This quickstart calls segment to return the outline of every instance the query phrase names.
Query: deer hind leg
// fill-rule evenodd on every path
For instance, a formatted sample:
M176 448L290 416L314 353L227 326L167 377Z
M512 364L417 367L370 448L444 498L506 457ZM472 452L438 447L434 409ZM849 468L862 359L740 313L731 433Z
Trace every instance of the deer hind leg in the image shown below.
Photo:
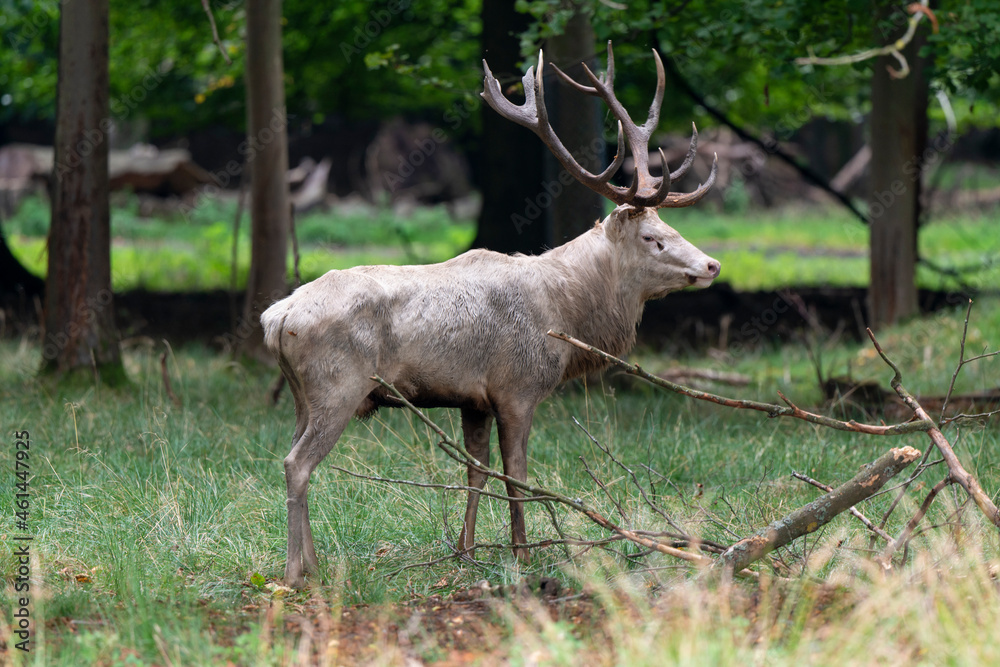
M527 408L503 411L499 414L497 420L499 440L504 471L507 476L522 482L527 482L527 442L535 406ZM512 543L516 545L527 543L524 515L523 502L510 501ZM523 497L522 491L508 482L506 486L508 496L516 498ZM520 560L528 562L528 550L523 548L514 548L514 554Z
M462 409L461 414L465 448L477 460L487 466L489 465L490 443L489 442L493 419L489 413L471 409ZM466 550L475 544L475 531L480 493L471 490L468 495L467 506L463 524L458 541L458 550ZM469 466L467 472L469 486L481 490L484 486L487 478L485 474ZM466 556L473 558L475 552L469 551Z
M353 415L353 410L345 404L341 409L313 409L309 411L306 426L297 425L296 432L302 433L294 442L291 450L284 460L286 480L288 537L285 582L289 587L300 588L304 586L304 573L316 573L319 567L310 527L307 494L310 475L337 441Z

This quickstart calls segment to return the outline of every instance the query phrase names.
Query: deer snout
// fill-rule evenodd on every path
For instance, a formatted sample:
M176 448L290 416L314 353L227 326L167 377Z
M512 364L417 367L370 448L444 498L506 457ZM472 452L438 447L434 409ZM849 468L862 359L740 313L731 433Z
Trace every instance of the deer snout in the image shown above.
M687 278L690 286L696 288L704 288L709 286L720 273L721 269L721 262L708 257L701 265L701 271L694 273L688 273Z

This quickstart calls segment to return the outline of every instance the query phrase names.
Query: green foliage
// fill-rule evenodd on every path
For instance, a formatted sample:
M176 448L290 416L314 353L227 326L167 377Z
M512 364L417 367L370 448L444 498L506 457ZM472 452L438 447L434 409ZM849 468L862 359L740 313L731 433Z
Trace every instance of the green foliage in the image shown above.
M286 97L291 125L299 126L322 121L327 113L356 118L387 118L403 112L439 118L455 103L476 93L480 77L478 70L479 3L471 0L464 2L389 0L373 3L354 1L329 4L288 0L283 1L283 32ZM212 124L244 127L245 6L239 2L210 2L222 45L233 64L227 65L212 38L207 16L199 2L112 1L110 9L110 90L112 116L117 120L147 119L152 137L182 134ZM0 24L6 37L0 55L0 89L11 96L0 108L0 122L10 119L53 119L58 51L58 3L53 0L37 3L9 0L0 5Z
M648 50L655 47L708 102L742 125L768 129L780 141L813 117L859 120L869 109L868 89L873 66L882 66L875 60L835 67L795 65L794 58L810 55L835 56L852 54L877 46L876 39L899 33L908 16L902 6L879 24L873 18L873 4L863 0L840 0L818 4L806 1L773 3L762 0L693 1L676 6L645 0L623 4L586 0L576 5L591 16L599 41L615 40L619 98L631 109L645 109L656 81ZM970 3L949 1L934 8L941 27L927 48L931 55L934 87L947 87L955 98L956 115L961 126L994 123L1000 97L997 55L1000 51L1000 7L986 0ZM525 54L534 54L546 36L562 32L570 6L558 0L521 0L518 6L537 20L521 40ZM704 110L691 111L691 99L667 93L661 127L681 127L692 119L706 127ZM668 91L676 85L668 74Z

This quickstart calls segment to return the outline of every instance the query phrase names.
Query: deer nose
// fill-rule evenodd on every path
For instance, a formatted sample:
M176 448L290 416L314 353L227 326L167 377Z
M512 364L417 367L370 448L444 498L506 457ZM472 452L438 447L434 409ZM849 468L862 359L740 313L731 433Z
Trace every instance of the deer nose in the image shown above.
M718 261L712 260L707 263L707 270L710 275L714 278L718 276L721 270L721 265Z

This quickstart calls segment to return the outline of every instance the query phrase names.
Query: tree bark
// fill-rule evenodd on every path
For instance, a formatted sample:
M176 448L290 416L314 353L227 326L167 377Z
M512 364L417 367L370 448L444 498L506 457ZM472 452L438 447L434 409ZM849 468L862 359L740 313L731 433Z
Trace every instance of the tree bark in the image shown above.
M261 314L271 303L287 294L287 249L290 221L289 196L286 175L288 168L287 119L285 103L281 33L281 0L247 0L247 58L246 71L248 119L247 164L251 171L251 262L243 317L237 328L238 346L243 353L256 357L263 352L263 335L259 320Z
M111 127L108 111L108 0L64 0L61 5L56 127L53 178L52 218L48 241L48 269L45 304L42 371L60 374L81 368L94 370L104 381L117 382L124 377L114 320L113 295L111 290L108 155L108 133Z
M925 61L917 54L926 41L925 31L922 27L903 52L911 70L905 78L894 78L887 68L899 66L892 56L882 56L876 60L871 85L871 155L872 192L869 204L870 232L870 264L869 317L873 328L894 323L918 313L915 273L917 254L917 226L919 216L923 158L927 137L927 106L929 89L925 73ZM898 38L905 27L888 29L890 12L900 10L883 5L876 26L876 39L885 45Z
M581 95L559 80L552 69L546 66L545 84L549 117L556 134L581 165L593 173L600 173L604 168L605 143L603 137L601 101L596 97ZM604 198L572 177L552 154L545 151L545 189L552 199L549 214L552 245L561 245L584 232L604 217ZM577 81L589 85L581 63L586 63L595 73L598 68L594 52L596 38L589 17L582 13L576 13L569 21L563 34L550 38L546 46L546 60L558 66Z
M482 201L477 234L472 245L501 252L537 253L552 245L546 213L542 208L545 146L531 131L503 118L485 104L480 104L482 136L478 158ZM518 35L528 27L528 17L515 11L513 3L503 0L484 0L481 9L482 22L481 53L504 88L518 83L523 75L518 66L520 59Z

